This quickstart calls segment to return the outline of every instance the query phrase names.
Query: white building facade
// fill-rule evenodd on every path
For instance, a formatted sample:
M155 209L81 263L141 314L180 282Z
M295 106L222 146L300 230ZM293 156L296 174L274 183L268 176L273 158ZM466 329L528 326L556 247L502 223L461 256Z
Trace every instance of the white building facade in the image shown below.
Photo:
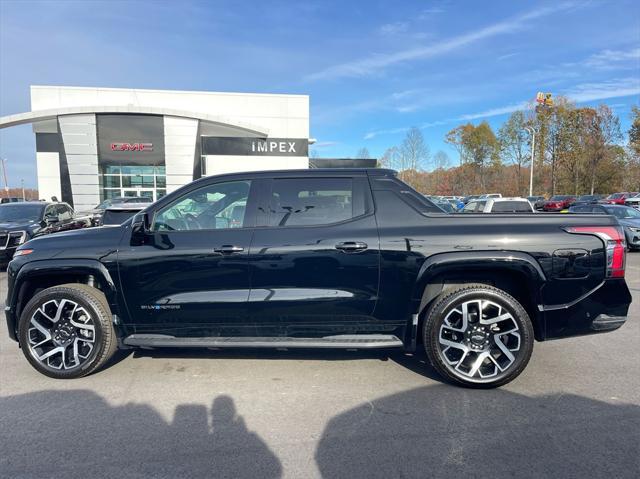
M309 168L309 97L305 95L257 94L45 86L31 86L31 112L1 118L3 127L32 122L36 137L38 189L41 198L55 198L72 204L77 211L90 209L105 199L121 196L147 196L156 199L200 177L230 172L280 169Z

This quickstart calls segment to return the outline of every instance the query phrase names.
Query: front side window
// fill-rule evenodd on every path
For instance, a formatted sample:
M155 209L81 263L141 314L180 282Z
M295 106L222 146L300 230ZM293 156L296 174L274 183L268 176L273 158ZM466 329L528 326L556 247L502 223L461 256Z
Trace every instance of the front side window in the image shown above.
M293 178L289 179L274 179L273 184L270 204L269 225L274 227L324 225L347 220L364 213L364 207L354 209L353 200L353 180L349 178Z
M158 212L153 223L152 230L157 231L176 231L209 230L237 228L244 227L246 205L250 189L250 181L234 181L230 182L218 183L197 189L186 194Z

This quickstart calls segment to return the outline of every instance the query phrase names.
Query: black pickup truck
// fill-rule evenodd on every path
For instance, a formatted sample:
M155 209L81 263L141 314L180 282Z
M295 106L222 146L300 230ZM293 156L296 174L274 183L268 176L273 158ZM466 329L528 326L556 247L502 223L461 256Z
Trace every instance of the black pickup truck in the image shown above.
M431 363L445 379L472 387L495 387L506 383L524 371L535 341L610 331L624 324L631 299L624 277L625 259L624 234L613 217L592 215L448 215L399 180L393 171L378 169L320 169L233 174L200 179L161 199L120 226L73 231L34 239L20 246L8 268L7 324L10 336L19 343L28 361L41 373L57 378L76 378L102 367L118 347L380 348L425 349Z

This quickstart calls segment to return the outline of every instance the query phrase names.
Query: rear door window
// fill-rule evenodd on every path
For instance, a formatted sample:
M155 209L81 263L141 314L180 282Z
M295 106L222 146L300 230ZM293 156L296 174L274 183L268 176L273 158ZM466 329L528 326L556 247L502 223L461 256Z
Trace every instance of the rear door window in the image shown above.
M325 225L345 221L365 213L363 195L354 195L354 180L350 178L285 178L273 180L270 200L268 225L273 227Z

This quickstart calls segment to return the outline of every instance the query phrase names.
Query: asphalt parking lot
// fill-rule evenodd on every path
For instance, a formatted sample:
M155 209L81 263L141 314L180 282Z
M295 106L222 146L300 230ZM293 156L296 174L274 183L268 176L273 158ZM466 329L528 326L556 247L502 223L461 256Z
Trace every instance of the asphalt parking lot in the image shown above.
M15 344L9 340L3 323L0 335L0 477L348 477L353 478L428 477L638 477L640 469L640 253L629 254L627 279L634 298L629 321L622 329L609 334L536 344L531 364L516 381L498 390L474 391L443 384L425 362L423 353L415 358L401 353L302 351L143 351L121 356L111 367L84 379L58 381L44 377L30 367ZM6 297L6 274L0 274L0 297Z

